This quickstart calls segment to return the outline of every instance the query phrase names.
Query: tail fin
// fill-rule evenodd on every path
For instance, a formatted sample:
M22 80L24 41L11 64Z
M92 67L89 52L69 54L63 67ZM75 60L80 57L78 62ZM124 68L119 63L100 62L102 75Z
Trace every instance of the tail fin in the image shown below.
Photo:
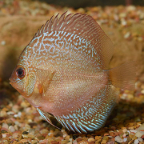
M122 89L134 90L135 83L136 73L136 69L134 63L135 62L128 62L126 63L125 63L115 68L109 70L109 74L110 78L111 81L114 86Z

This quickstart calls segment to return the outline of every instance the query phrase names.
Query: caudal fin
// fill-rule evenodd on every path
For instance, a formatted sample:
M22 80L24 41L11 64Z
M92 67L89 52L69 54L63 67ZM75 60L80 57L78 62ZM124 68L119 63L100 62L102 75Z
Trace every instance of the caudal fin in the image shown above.
M119 88L122 89L134 90L135 83L136 73L136 69L134 63L135 62L128 62L126 63L125 63L115 68L109 70L110 79L112 83L114 86Z

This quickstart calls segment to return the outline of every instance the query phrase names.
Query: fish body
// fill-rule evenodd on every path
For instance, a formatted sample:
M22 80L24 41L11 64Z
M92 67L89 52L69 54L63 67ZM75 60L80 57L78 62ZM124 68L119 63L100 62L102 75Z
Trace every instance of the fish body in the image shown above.
M133 79L133 73L128 70L122 71L128 66L127 64L118 68L108 70L110 60L113 54L113 46L112 42L92 17L84 14L67 15L63 13L60 18L56 17L52 18L36 33L34 37L21 54L17 65L11 76L10 81L11 85L15 88L35 107L36 107L41 116L53 125L49 118L48 113L52 114L63 126L69 130L76 131L80 133L99 129L103 126L110 113L118 100L118 96L115 89L117 86L121 88L130 86L131 82ZM123 80L126 82L123 86L120 78L124 76ZM120 72L121 76L118 76Z

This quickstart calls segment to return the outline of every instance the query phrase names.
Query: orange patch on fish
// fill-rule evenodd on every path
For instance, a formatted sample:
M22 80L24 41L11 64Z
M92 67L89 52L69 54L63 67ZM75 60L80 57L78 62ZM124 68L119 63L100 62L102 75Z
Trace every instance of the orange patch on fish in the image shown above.
M43 92L43 88L40 84L39 89L39 93L42 94Z

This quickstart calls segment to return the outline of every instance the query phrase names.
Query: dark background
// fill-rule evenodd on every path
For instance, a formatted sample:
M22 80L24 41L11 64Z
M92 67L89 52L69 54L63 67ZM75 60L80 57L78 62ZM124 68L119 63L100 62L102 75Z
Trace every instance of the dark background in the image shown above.
M65 6L77 8L83 7L94 6L99 6L97 5L105 6L109 6L124 5L129 5L131 4L136 5L140 5L140 6L144 5L144 0L38 0L41 1L47 2L47 3L56 5L61 6ZM37 0L32 0L35 1Z

